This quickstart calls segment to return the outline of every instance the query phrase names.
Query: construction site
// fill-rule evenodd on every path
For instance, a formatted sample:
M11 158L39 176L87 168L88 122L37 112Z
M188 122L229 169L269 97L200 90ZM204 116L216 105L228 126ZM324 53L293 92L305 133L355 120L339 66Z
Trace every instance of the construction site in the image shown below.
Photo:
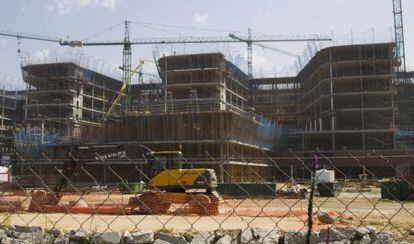
M240 219L250 227L269 225L283 231L312 229L318 231L333 225L312 217L312 207L328 212L335 221L334 227L346 227L371 224L383 230L396 229L393 234L401 239L409 228L414 195L414 72L407 69L405 58L401 1L394 2L394 37L388 41L372 41L335 44L332 37L324 35L272 37L268 36L253 36L250 29L247 36L209 37L189 37L154 39L129 39L130 22L124 21L125 35L122 42L95 42L55 39L9 31L0 31L0 35L20 39L54 42L62 46L86 48L90 46L123 46L123 62L121 67L91 64L90 58L74 55L68 58L52 58L34 62L30 60L21 63L22 78L25 88L8 88L0 85L0 150L7 180L0 197L0 212L25 214L9 218L19 224L42 225L41 221L28 221L37 213L45 214L61 228L76 228L61 219L77 216L81 222L93 226L88 215L100 215L104 223L116 223L112 228L121 231L124 220L110 217L125 215L135 229L153 229L174 228L179 231L227 228L243 228ZM268 48L264 43L275 42L315 43L319 45L306 60L299 58L301 65L297 73L290 76L254 77L252 62L252 45ZM242 68L221 52L180 53L172 52L153 59L157 72L144 82L141 67L146 60L135 63L131 59L132 45L171 45L225 43L247 43L247 69ZM408 195L387 197L383 182L405 182ZM327 182L320 181L316 173L318 169L328 171L335 178ZM381 216L392 219L399 215L397 228L382 221ZM169 216L185 216L186 221L169 222ZM324 184L329 185L327 197L324 201ZM337 196L337 184L342 186L341 197ZM197 215L204 221L196 228ZM102 231L106 230L103 225L95 227ZM206 216L215 217L211 224ZM313 200L314 188L319 194Z

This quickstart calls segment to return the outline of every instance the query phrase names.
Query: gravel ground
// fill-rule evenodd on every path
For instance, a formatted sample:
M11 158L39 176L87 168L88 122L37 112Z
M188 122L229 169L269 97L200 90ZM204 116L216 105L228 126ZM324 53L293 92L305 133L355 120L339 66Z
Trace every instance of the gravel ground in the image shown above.
M307 215L295 216L290 216L282 218L272 217L247 217L234 215L230 217L225 215L217 216L184 216L162 215L157 216L143 215L125 215L121 216L109 215L65 214L50 213L46 214L20 212L5 220L7 213L0 214L0 218L4 224L13 224L35 226L41 226L45 228L57 228L66 230L83 229L102 232L106 231L145 230L154 230L167 229L176 232L184 232L189 230L200 231L206 231L220 229L243 229L247 227L261 227L269 229L290 230L303 230ZM379 230L385 230L393 233L396 237L408 235L408 231L414 227L414 201L408 201L404 203L380 199L379 189L373 189L372 191L359 193L346 191L335 198L329 198L315 197L315 203L314 210L335 211L337 220L344 220L357 227L367 225L375 226ZM270 200L260 199L254 199L254 204L258 206L266 206ZM307 201L302 199L302 208L306 209ZM414 238L410 237L410 241L414 244Z

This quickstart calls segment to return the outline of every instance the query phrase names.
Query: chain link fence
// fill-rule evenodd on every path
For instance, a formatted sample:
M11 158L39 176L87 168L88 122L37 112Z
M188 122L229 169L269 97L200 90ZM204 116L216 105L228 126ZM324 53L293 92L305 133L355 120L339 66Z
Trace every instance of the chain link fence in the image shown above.
M107 151L91 153L88 148L88 157L73 150L54 157L44 152L40 158L26 158L18 153L11 158L9 170L2 179L0 201L0 222L3 229L8 230L1 235L4 240L21 239L42 243L46 239L27 239L26 235L22 237L15 233L32 232L35 227L43 227L42 238L51 230L65 230L49 240L53 244L53 238L79 238L79 233L83 230L88 241L108 241L108 233L120 237L113 242L140 243L154 242L158 238L171 243L183 243L197 240L201 243L340 243L387 243L414 242L413 230L414 224L413 180L412 175L414 155L404 151L392 155L374 151L363 154L344 150L340 156L329 156L317 150L310 156L291 152L283 157L271 156L264 152L262 157L250 158L237 157L230 159L212 158L208 163L205 159L185 158L178 152L153 152ZM181 242L166 240L165 236L180 238ZM147 241L140 242L141 238L150 236ZM250 164L259 160L262 164Z

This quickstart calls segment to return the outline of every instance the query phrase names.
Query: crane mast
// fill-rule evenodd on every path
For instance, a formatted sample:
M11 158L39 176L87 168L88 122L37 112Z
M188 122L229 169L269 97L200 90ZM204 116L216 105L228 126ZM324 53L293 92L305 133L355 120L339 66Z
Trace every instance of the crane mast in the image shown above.
M122 71L123 75L122 78L124 83L129 76L130 78L131 70L131 60L132 52L130 40L129 29L129 21L125 21L125 33L123 45L123 67ZM126 96L125 107L127 108L130 106L131 102L131 89L129 85L126 89Z
M405 73L406 71L405 45L404 39L404 35L403 14L402 1L400 0L393 0L394 27L395 35L396 51L395 53L397 61L401 65L397 67L398 74L399 73ZM406 83L405 82L407 81L403 78L403 80L402 81L398 80L398 82ZM406 76L402 75L402 78Z

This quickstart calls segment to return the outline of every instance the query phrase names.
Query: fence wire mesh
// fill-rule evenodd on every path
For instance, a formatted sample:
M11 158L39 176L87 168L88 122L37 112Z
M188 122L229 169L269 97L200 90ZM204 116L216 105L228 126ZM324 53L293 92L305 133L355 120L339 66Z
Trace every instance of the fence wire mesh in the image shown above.
M397 155L387 156L375 151L363 155L344 150L343 156L335 158L315 149L314 155L308 158L292 152L286 158L270 156L264 152L261 158L248 158L238 157L226 162L239 161L237 167L220 163L224 159L216 158L208 163L204 159L172 159L175 152L147 153L113 152L87 157L71 152L57 158L51 158L44 153L41 158L25 158L18 154L12 157L8 174L9 182L2 183L0 199L1 226L12 228L18 226L40 226L46 229L85 230L92 233L153 231L157 232L194 233L223 230L237 230L234 239L245 243L275 241L267 243L329 243L346 240L353 243L376 243L413 242L412 230L414 226L413 180L408 171L412 168L414 156L404 151ZM372 168L366 163L371 160L383 162ZM265 164L259 166L248 162L261 159ZM360 172L358 180L349 176ZM386 175L395 175L394 178L382 179ZM402 158L406 167L399 167ZM214 234L215 241L222 237ZM289 159L290 164L282 163Z

